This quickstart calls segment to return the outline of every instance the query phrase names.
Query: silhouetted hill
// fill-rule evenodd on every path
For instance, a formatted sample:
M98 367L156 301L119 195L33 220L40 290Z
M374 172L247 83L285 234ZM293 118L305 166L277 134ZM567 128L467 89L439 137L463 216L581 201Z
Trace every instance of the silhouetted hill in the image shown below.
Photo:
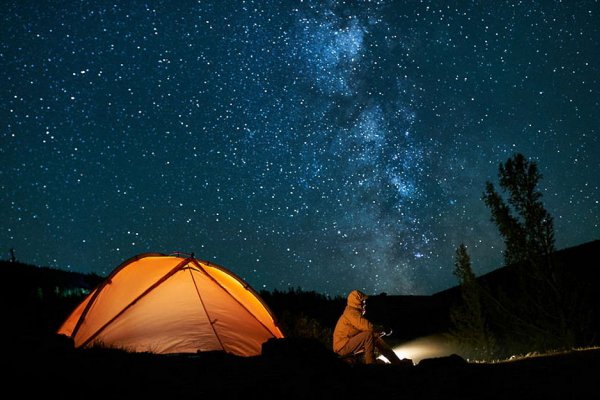
M18 321L23 332L44 331L54 331L84 296L104 279L98 275L73 272L45 267L38 267L17 262L0 261L0 291L3 312ZM447 332L450 325L449 310L460 298L460 287L456 286L429 296L372 295L369 302L368 317L378 323L393 328L394 334L391 341L401 342L428 335ZM318 335L318 331L327 336L332 329L345 304L345 297L329 298L318 293L290 290L286 292L277 291L260 293L263 298L287 331L295 335ZM557 251L557 258L566 270L581 282L577 289L590 298L590 308L594 310L594 329L600 333L600 315L597 304L600 304L600 269L597 261L600 257L600 239L591 242ZM481 283L492 288L509 288L514 286L514 265L500 268L477 278Z
M369 314L370 318L394 329L394 340L405 341L428 335L448 332L450 325L450 319L449 315L451 307L460 301L460 288L458 285L430 296L402 296L380 295L372 296L369 301ZM600 269L597 264L600 257L600 239L591 242L557 251L556 259L568 275L573 278L575 285L572 290L577 291L579 296L586 299L591 315L592 330L600 333L600 289ZM480 283L491 290L501 290L509 294L515 287L516 276L515 272L516 264L499 268L477 278Z
M17 328L10 330L3 330L2 335L36 336L54 332L66 317L84 297L88 292L101 282L102 278L93 274L85 274L44 267L39 267L18 262L0 261L0 310L5 320L9 321Z
M567 273L572 276L577 278L579 282L578 291L584 286L590 287L595 295L600 295L600 293L597 289L600 285L600 270L598 260L600 256L600 240L595 240L584 244L560 250L555 253L556 259ZM503 287L506 290L514 286L515 274L515 270L519 265L512 265L501 267L481 276L477 277L479 283L491 289ZM457 298L459 294L460 287L456 286L437 293L432 296L448 301Z
M0 261L1 284L3 289L13 292L20 292L34 290L39 293L40 290L45 293L49 291L56 292L62 292L64 296L70 291L82 291L86 292L90 290L100 283L104 278L94 274L86 274L58 269L47 267L40 267L17 262Z
M428 335L447 331L449 324L449 304L433 296L404 296L376 295L369 298L367 310L367 317L377 323L383 325L392 329L394 333L392 337L393 341L401 342Z
M589 314L590 332L596 332L591 336L596 336L594 344L600 343L600 308L600 270L598 261L600 257L600 239L583 244L560 250L555 253L554 263L558 266L557 271L563 275L564 285L563 290L569 290L574 294L573 299L583 304ZM515 264L494 270L477 278L478 282L492 294L506 296L517 296L518 280L517 270L519 265ZM433 296L441 302L452 304L456 302L460 295L460 288L457 286L438 293Z

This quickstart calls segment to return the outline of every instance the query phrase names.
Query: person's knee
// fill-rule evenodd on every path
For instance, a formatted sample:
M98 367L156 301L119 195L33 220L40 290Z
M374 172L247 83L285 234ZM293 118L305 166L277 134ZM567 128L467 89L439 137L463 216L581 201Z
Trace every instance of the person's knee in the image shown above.
M373 352L375 348L375 343L374 336L371 334L365 334L363 340L363 345L366 351L369 352Z

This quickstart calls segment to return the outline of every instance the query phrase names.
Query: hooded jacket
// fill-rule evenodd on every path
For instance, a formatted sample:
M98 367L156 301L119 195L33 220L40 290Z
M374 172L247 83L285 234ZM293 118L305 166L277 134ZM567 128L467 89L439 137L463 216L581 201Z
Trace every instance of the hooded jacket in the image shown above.
M346 306L343 313L338 320L333 333L333 349L337 354L346 344L350 338L361 332L365 331L374 332L375 326L362 315L362 301L368 299L367 295L357 290L353 290L348 296Z

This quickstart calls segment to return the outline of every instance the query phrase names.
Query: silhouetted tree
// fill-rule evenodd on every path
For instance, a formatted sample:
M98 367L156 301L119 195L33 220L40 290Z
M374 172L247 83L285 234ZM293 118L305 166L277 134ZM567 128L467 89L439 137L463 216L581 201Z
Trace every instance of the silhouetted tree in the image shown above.
M486 187L483 197L485 204L490 208L492 215L492 220L497 226L506 246L504 257L507 265L525 261L537 262L551 255L555 250L553 219L544 207L541 201L542 194L538 191L537 186L542 177L538 171L536 162L528 162L522 154L517 154L507 160L505 164L499 164L499 185L508 195L507 203L499 194L491 182L486 182Z
M268 305L273 312L286 337L315 339L323 344L326 348L331 349L332 343L333 328L338 317L345 304L345 299L338 297L332 298L313 291L305 291L300 288L290 288L286 291L273 290L273 292L265 291L260 292L261 297Z
M493 184L488 181L482 198L491 211L491 218L498 228L506 246L504 256L506 265L514 265L517 273L517 290L512 292L512 297L505 297L500 301L504 316L510 316L511 334L520 336L538 350L573 346L575 338L573 328L576 317L577 300L574 295L574 287L566 284L565 268L560 268L554 260L555 242L553 219L541 202L542 193L536 188L542 177L535 162L530 162L521 154L516 154L499 167L499 185L507 196L507 201L496 190Z
M486 359L491 357L494 353L494 341L492 335L487 326L484 314L483 303L482 298L483 290L477 281L476 277L472 270L470 257L464 244L461 244L456 250L454 263L455 267L453 272L459 281L461 297L461 302L451 308L450 316L453 327L451 334L463 349L463 354L465 354L470 358Z

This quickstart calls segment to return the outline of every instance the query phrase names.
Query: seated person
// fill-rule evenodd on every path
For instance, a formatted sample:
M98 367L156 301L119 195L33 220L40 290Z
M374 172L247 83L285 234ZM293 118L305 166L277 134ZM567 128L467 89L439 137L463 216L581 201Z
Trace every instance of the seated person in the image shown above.
M386 331L383 327L377 326L364 317L366 310L366 305L367 295L357 290L353 290L348 296L347 303L343 313L338 320L335 327L333 335L333 348L334 352L343 357L360 352L364 350L364 360L366 364L372 364L376 362L375 357L375 348L393 364L401 364L401 362L392 349L382 339Z

